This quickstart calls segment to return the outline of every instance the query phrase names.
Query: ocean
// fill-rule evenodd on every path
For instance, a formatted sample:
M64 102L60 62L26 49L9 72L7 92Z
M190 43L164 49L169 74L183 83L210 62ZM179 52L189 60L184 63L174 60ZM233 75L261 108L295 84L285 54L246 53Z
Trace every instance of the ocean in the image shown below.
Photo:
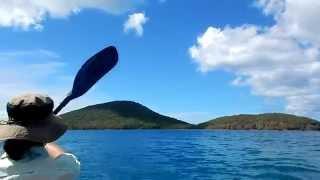
M76 130L69 131L58 141L62 146L76 155L81 162L81 180L183 180L208 180L249 179L268 179L272 180L281 179L287 180L308 179L320 180L320 132L312 131L234 131L212 130Z

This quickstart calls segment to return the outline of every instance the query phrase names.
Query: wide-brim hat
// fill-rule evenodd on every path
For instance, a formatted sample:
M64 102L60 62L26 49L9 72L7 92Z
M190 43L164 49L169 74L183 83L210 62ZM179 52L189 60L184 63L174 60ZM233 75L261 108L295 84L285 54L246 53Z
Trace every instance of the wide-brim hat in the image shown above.
M15 139L20 139L43 143L48 143L56 140L66 132L67 126L62 123L60 117L53 114L52 111L54 106L53 101L49 96L38 94L27 94L15 97L7 104L7 109L9 120L7 121L3 121L0 125L0 140Z

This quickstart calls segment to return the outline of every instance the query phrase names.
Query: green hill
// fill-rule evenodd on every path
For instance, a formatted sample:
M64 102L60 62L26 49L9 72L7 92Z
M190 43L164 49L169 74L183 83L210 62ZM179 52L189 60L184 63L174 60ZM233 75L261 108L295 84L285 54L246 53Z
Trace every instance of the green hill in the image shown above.
M61 116L70 129L177 129L188 128L192 126L192 125L182 121L166 116L159 114L140 104L135 102L129 101L116 101L112 102L90 106L77 110L66 113Z
M320 122L309 118L298 116L288 114L278 113L266 113L264 114L252 115L248 115L244 114L242 115L226 116L217 118L207 122L199 124L197 127L203 129L220 129L245 130L249 129L266 130L320 130Z
M253 129L262 130L320 130L320 122L309 118L287 114L281 113L269 113L254 115L245 114L220 117L198 125L197 126L157 113L138 103L130 101L114 101L107 103L99 104L90 106L63 114L64 121L70 129L188 129L192 128L203 129L220 129L243 130Z

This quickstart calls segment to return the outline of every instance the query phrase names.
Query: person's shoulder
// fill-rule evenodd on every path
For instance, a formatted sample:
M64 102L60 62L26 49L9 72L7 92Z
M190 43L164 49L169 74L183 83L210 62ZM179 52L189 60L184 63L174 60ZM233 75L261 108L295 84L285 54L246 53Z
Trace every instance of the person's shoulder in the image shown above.
M1 179L7 176L8 174L8 169L13 166L13 164L8 158L7 154L4 152L5 153L1 154L0 159L0 179Z
M9 159L7 153L3 152L5 153L1 154L0 159L0 169L6 168L13 165L12 161Z
M65 153L61 154L59 157L58 156L55 160L59 167L62 168L71 170L76 171L80 171L80 163L77 157L74 155L70 153Z

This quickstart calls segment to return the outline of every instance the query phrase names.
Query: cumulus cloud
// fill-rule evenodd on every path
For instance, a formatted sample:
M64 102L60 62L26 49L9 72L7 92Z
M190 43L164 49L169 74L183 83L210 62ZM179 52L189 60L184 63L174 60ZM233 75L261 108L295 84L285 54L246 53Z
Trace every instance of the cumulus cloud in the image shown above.
M143 34L143 25L147 22L149 18L144 15L146 14L142 13L135 13L130 15L129 15L127 20L124 24L124 30L126 33L130 31L134 31L138 36L142 36Z
M80 11L87 8L92 9L99 9L112 14L117 14L122 13L130 9L135 5L139 3L143 2L143 0L1 0L0 11L0 26L7 27L16 27L24 29L34 28L35 29L42 30L42 21L49 17L54 18L64 18L72 14L78 13Z
M320 38L318 34L320 30L320 25L318 22L317 16L320 14L319 10L320 6L320 1L316 0L307 0L303 1L289 0L257 0L256 2L257 6L262 8L266 15L272 15L277 22L276 27L278 31L291 37L296 38L301 42L306 43L315 43L319 48L320 44Z
M320 39L316 32L319 32L320 25L316 22L319 14L320 1L314 0L303 1L287 0L257 0L256 5L262 9L264 14L273 16L276 23L270 27L262 27L255 25L245 25L238 27L231 27L219 28L210 26L203 34L198 37L197 43L189 49L190 56L198 64L201 71L206 72L218 69L223 69L236 75L236 77L232 83L237 86L250 86L253 94L266 97L283 98L286 102L285 111L296 114L320 117Z

